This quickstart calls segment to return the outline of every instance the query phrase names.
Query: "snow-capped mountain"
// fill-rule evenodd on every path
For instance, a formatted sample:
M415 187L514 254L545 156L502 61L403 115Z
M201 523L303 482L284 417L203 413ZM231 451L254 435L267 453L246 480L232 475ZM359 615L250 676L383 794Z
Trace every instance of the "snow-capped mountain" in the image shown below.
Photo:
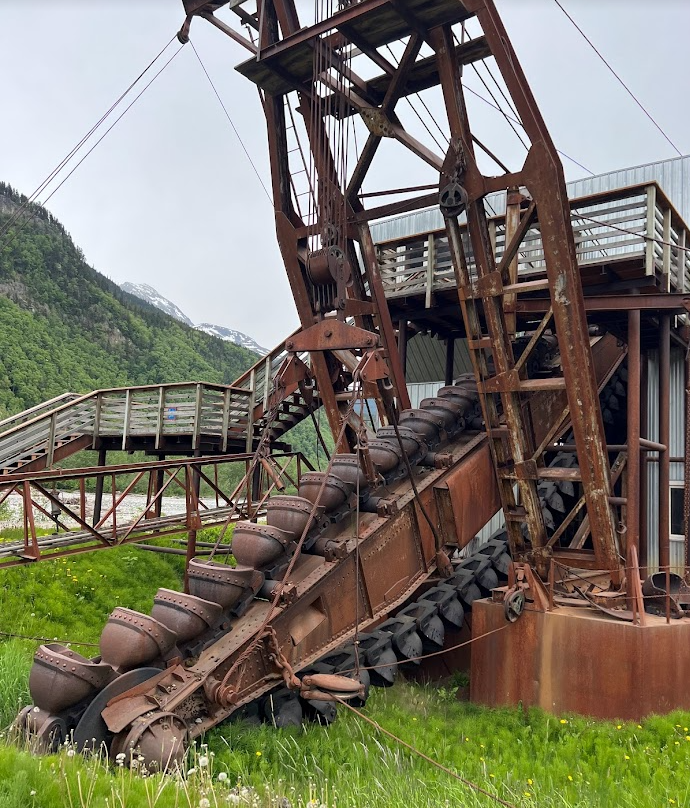
M122 290L139 298L159 309L165 313L186 324L193 327L193 323L176 305L166 298L161 295L156 289L147 284L138 284L126 282L120 285Z
M135 296L180 321L196 329L221 339L235 343L262 356L268 354L268 350L259 345L253 338L239 331L222 326L208 323L203 323L196 325L185 315L179 307L159 293L156 289L147 284L138 284L126 282L120 285L124 291Z
M207 323L203 323L193 326L198 330L227 341L231 341L263 356L268 354L268 350L258 345L254 339L243 333L226 327Z

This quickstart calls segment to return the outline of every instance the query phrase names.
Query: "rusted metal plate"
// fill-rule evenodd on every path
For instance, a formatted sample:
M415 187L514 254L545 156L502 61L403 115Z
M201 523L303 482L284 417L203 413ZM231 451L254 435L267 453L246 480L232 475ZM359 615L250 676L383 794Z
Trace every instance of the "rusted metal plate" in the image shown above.
M485 443L453 469L434 487L436 498L439 503L445 539L448 543L457 543L460 548L464 547L501 507L499 491L489 446Z
M473 638L496 629L504 629L474 642L472 648L471 699L490 706L511 705L538 706L552 713L574 712L608 719L638 720L647 715L678 709L690 709L690 690L687 686L687 672L690 666L690 620L675 620L667 625L664 618L646 615L647 624L642 627L610 618L592 610L561 607L551 612L525 611L518 621L506 627L503 605L484 600L473 603Z
M395 600L407 587L411 578L419 574L425 567L420 547L420 539L412 510L409 506L390 521L379 533L376 541L363 547L360 552L363 575L370 603L374 611Z

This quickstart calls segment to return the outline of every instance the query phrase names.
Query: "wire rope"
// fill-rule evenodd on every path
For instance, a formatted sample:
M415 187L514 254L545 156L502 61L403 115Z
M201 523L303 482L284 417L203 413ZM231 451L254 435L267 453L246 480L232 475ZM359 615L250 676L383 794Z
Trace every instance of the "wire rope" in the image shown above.
M112 130L146 91L156 79L168 66L179 53L184 46L182 44L154 75L150 80L108 128L88 150L71 169L68 173L50 193L43 202L44 206L74 173L77 169L103 140ZM9 235L4 241L0 242L0 250L9 245L17 236L21 234L31 220L28 216L22 225L16 230L10 231Z
M645 107L595 45L565 8L559 0L554 0L555 3L603 63L641 110L670 145L677 152L678 156L684 156L678 148L647 109Z
M219 103L249 162L262 187L267 198L272 207L274 203L259 172L232 119L226 106L223 101L200 56L191 38L190 43L194 53Z
M92 127L36 188L0 231L0 237L4 235L12 226L22 213L60 172L70 160L97 130L169 47L176 37L174 35L168 42L131 83L127 88Z

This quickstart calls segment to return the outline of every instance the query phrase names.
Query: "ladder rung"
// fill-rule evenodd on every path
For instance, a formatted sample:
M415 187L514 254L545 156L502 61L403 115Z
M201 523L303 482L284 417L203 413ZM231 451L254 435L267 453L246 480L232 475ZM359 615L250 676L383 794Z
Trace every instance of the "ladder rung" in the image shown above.
M521 380L520 385L520 390L525 391L541 391L565 389L566 386L564 377L552 377L554 378L530 379Z
M545 278L539 280L519 282L520 283L505 285L503 288L504 293L512 294L516 294L544 290L549 288L549 280Z

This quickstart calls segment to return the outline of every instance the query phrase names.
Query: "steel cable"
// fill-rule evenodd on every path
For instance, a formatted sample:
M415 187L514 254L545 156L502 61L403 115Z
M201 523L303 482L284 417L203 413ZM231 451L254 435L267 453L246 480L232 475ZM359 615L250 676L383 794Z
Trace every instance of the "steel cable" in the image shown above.
M0 237L4 235L24 211L59 173L62 169L84 144L95 132L136 85L167 49L177 36L173 36L164 47L144 69L101 117L72 149L38 186L20 207L0 231Z
M499 804L508 808L517 808L514 804L506 801L475 783L463 777L452 770L427 755L420 750L403 740L373 720L339 697L335 696L336 701L345 706L360 718L368 723L376 729L424 760L462 783L477 792L493 800Z
M677 152L678 156L684 156L678 148L654 118L643 105L611 65L605 58L600 51L564 7L559 0L554 0L555 3L592 49L607 68L637 105L670 145Z
M44 206L73 174L77 169L103 140L126 114L157 78L168 66L179 53L184 46L180 46L136 96L110 126L79 160L71 169L69 172L51 192L43 202ZM0 250L6 247L23 232L31 219L28 215L22 224L18 229L11 231L8 237L4 241L0 243Z
M212 89L222 108L224 113L242 148L251 166L265 193L268 200L272 207L274 206L273 200L267 189L265 184L260 175L257 168L250 155L226 107L199 54L191 38L189 41L196 57Z

